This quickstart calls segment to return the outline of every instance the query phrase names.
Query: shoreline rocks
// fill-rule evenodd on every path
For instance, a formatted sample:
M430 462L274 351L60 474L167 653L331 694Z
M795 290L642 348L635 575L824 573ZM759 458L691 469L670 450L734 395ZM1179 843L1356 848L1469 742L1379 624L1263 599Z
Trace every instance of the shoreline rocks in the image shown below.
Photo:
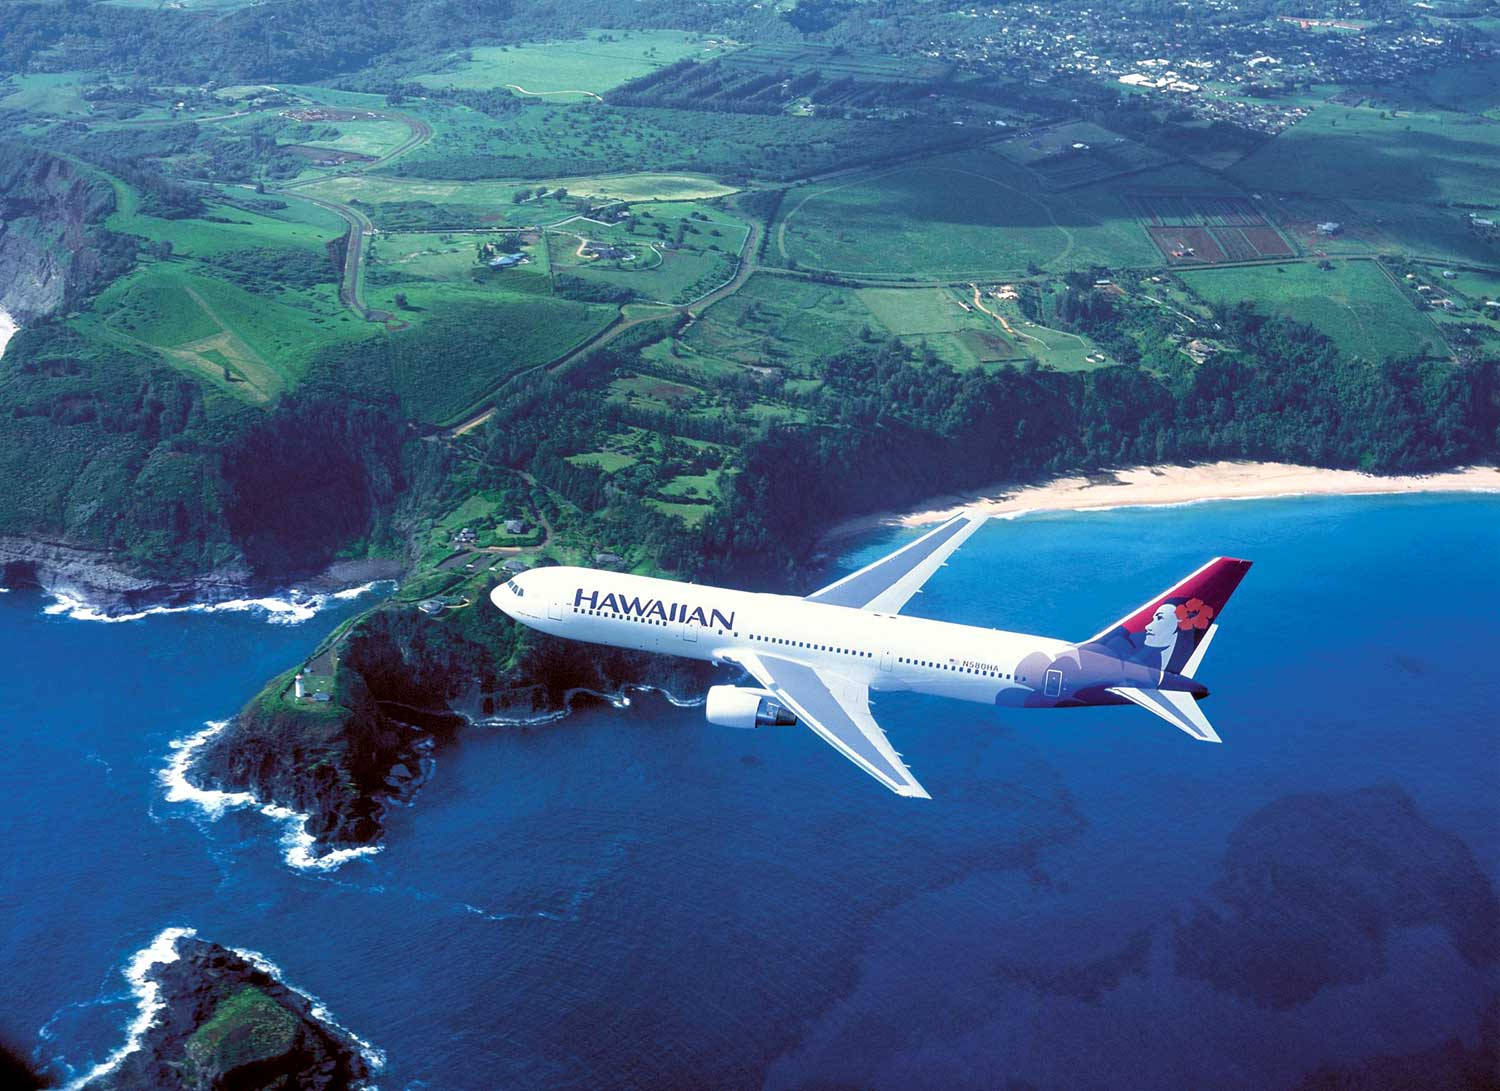
M59 542L0 535L0 588L37 588L49 594L74 597L108 618L156 608L179 608L195 605L208 605L267 595L293 584L307 593L324 593L378 580L399 578L406 569L400 560L381 558L338 561L302 579L289 578L274 584L255 579L247 567L228 566L176 580L151 578L132 571L112 553Z
M83 1091L121 1091L149 1087L169 1091L214 1087L294 1087L311 1091L336 1091L366 1087L372 1070L362 1043L330 1021L315 1001L282 983L275 975L242 954L185 933L175 939L176 958L151 964L136 984L143 992L154 991L155 1014L134 1048L123 1054L112 1068L85 1083Z

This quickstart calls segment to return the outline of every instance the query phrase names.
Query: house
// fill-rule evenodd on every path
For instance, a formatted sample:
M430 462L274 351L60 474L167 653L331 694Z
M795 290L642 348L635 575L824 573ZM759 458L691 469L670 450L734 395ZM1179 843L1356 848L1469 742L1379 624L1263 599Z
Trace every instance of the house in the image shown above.
M1458 275L1456 271L1452 270L1443 270L1441 276L1445 279L1451 280L1456 279Z
M475 531L468 527L464 527L454 535L453 540L456 544L473 544L477 542L477 535Z
M510 573L517 574L528 570L530 566L524 561L518 558L513 558L504 562L502 566L503 570Z
M418 604L418 609L425 614L430 615L434 615L442 611L444 607L444 603L438 599L427 599Z
M594 553L593 560L596 565L607 566L617 565L623 563L624 558L612 552L603 551Z
M507 534L514 535L518 535L525 534L529 528L527 521L523 518L509 518L504 521L503 526Z
M1317 223L1317 230L1318 234L1326 237L1331 237L1336 236L1342 233L1343 227L1341 223L1333 221Z
M505 268L515 266L529 261L529 256L519 253L503 253L489 259L487 263L490 268Z

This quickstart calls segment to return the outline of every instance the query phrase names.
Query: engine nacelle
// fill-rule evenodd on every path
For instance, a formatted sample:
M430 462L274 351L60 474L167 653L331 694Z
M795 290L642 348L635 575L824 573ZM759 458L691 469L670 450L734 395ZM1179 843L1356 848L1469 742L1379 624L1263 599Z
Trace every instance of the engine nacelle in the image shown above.
M798 722L796 716L786 709L773 695L766 691L733 686L714 686L708 690L705 708L706 719L715 725L740 729L751 729L768 726L792 726Z

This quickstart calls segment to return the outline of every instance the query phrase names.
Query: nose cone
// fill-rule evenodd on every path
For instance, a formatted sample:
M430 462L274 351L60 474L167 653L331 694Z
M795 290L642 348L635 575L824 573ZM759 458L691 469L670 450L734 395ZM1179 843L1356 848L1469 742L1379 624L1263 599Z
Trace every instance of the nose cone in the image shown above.
M516 616L514 610L516 599L513 591L506 582L496 586L492 591L490 597L493 604L503 613L513 618Z

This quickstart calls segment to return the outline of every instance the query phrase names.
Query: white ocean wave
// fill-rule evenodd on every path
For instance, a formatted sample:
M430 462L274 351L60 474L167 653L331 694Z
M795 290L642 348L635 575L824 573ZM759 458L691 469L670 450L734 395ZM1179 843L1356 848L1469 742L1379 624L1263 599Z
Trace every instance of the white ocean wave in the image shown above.
M8 312L0 307L0 357L2 357L8 343L15 334L20 331L20 326Z
M316 839L305 829L309 816L278 804L266 803L250 792L231 792L197 786L189 780L187 774L200 748L230 725L227 721L209 721L201 731L170 743L171 755L158 777L166 789L167 802L196 804L211 820L216 820L230 809L254 808L270 819L283 823L284 832L280 842L286 864L298 870L332 871L352 859L379 853L384 846L368 845L316 853Z
M197 934L192 928L170 927L160 932L149 944L134 955L125 969L124 974L138 1003L138 1013L127 1026L125 1042L101 1062L65 1086L64 1091L78 1091L89 1083L113 1070L129 1055L141 1048L146 1033L153 1024L164 1006L159 985L147 976L153 966L174 962L180 957L176 945L180 938Z
M337 1022L319 999L287 981L281 969L261 953L248 949L229 947L228 949L277 981L282 985L308 1002L310 1015L319 1022L335 1029L356 1044L362 1057L373 1072L377 1073L384 1068L386 1061L385 1053Z
M74 620L112 623L137 621L154 616L188 613L210 614L240 612L262 612L269 624L298 624L309 620L333 602L350 600L383 587L394 587L393 580L378 580L333 592L305 594L293 588L283 596L268 596L209 603L194 603L181 606L155 606L127 614L109 614L68 591L49 591L53 602L44 608L44 613L54 616L62 615Z
M89 1083L111 1072L128 1056L141 1048L145 1036L165 1006L159 985L148 976L154 966L173 963L181 957L176 947L180 938L197 936L195 928L169 927L160 932L148 945L133 956L123 972L138 1003L137 1014L127 1027L125 1042L102 1061L66 1085L63 1091L79 1091ZM385 1054L338 1023L317 998L287 982L277 966L260 953L238 948L227 948L305 1000L313 1018L335 1029L355 1043L372 1072L381 1072L386 1062Z

